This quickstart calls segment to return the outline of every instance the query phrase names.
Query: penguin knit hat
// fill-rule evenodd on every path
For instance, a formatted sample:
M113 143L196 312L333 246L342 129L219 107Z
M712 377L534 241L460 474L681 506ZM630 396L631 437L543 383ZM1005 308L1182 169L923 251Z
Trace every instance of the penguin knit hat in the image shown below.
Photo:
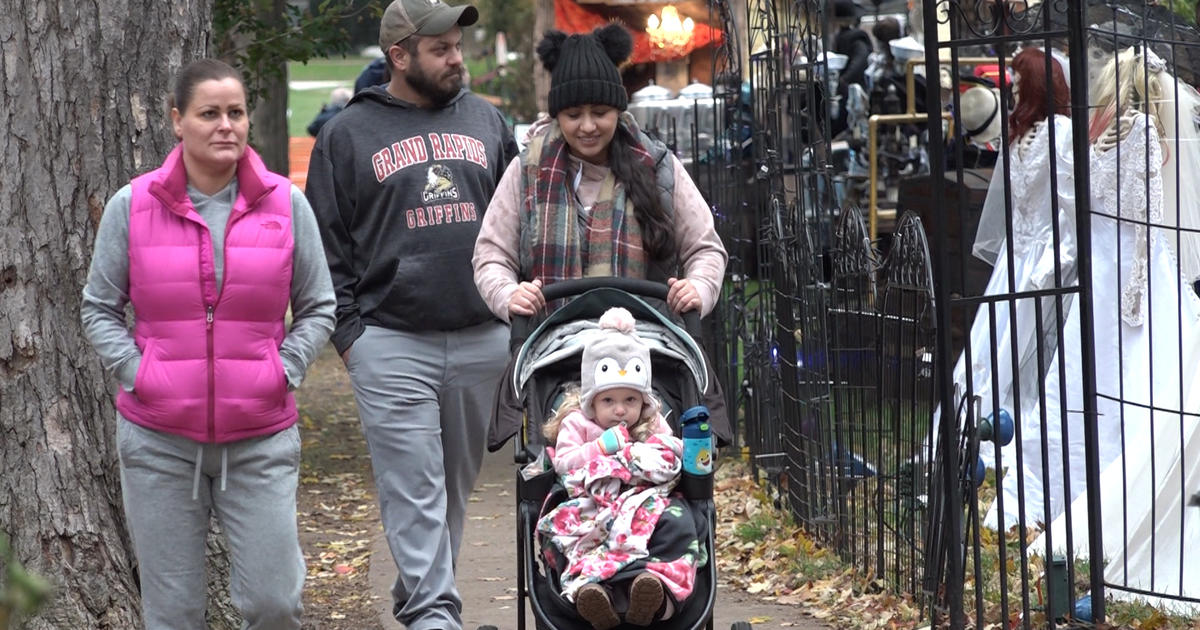
M589 418L595 418L593 403L596 396L605 391L617 388L629 388L640 392L643 397L642 420L651 417L660 409L653 392L651 377L651 361L648 347L635 332L635 320L631 313L623 308L617 307L607 310L599 321L599 330L583 351L581 367L581 411Z
M628 98L618 68L632 53L632 37L625 28L614 22L588 33L568 35L558 30L547 31L536 50L543 65L551 75L551 84L548 99L549 114L553 118L563 109L586 104L609 105L623 112L627 108Z

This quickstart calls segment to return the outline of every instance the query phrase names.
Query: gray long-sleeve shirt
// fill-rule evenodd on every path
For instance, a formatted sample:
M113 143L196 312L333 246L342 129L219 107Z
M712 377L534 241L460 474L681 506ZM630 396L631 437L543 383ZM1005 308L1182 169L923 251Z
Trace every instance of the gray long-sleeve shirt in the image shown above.
M98 353L105 368L113 372L123 388L132 391L142 355L126 322L125 308L129 300L129 215L132 186L126 185L109 200L99 225L87 283L82 294L81 317L85 334ZM290 289L292 324L279 350L289 386L294 389L302 382L305 372L333 330L336 301L315 216L305 196L293 185L291 192L294 242L292 283ZM219 292L223 278L223 254L225 230L237 193L236 177L227 187L210 197L189 186L188 194L197 212L209 228L213 245L216 282Z

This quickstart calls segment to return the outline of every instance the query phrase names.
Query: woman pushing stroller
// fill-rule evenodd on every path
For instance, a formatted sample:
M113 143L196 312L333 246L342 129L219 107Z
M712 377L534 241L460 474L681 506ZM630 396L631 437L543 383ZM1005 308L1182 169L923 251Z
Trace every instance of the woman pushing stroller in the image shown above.
M707 553L700 542L693 514L682 499L671 494L680 474L682 444L663 417L651 386L650 350L635 333L633 316L623 308L611 308L601 317L598 335L583 351L579 390L567 396L543 430L555 447L547 451L568 499L547 512L537 523L546 563L564 598L574 603L579 614L598 630L613 628L623 622L643 626L668 617L692 593L698 568L707 562Z
M494 314L507 321L511 315L531 316L546 307L541 288L559 280L598 276L650 279L670 285L666 304L677 314L697 308L702 316L711 312L721 289L727 255L716 232L709 206L681 163L664 145L643 133L627 110L628 100L618 67L632 52L632 36L615 22L587 34L566 35L559 31L548 31L536 49L552 79L547 103L551 118L534 127L524 152L508 166L484 215L473 258L476 286Z
M709 314L719 297L728 256L715 230L711 209L679 160L664 144L645 135L627 110L628 100L618 67L632 51L632 38L624 28L614 23L585 34L566 35L559 31L548 31L536 51L552 77L548 103L550 117L536 124L522 154L509 164L483 218L473 257L475 282L484 301L498 318L533 317L547 307L542 288L559 281L601 276L652 280L669 286L665 304L676 314L695 310L701 317ZM709 372L710 387L703 399L713 415L713 430L721 444L732 437L715 373Z

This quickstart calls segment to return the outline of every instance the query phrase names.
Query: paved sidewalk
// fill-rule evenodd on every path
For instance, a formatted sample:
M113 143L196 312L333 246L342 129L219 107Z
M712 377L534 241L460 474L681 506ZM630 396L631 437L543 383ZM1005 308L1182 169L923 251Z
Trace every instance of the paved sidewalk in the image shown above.
M458 584L464 603L464 629L472 630L486 623L503 630L515 630L517 626L516 603L516 586L515 507L514 484L515 466L512 462L512 449L506 446L496 453L486 453L479 480L469 506L463 546L460 554ZM714 624L717 629L727 629L736 621L755 620L754 628L796 628L802 630L823 630L827 627L802 615L797 608L761 602L739 590L719 584ZM380 533L373 543L369 574L372 593L378 602L381 626L388 629L402 627L391 616L390 588L395 576L395 569L385 541ZM531 614L526 616L527 627L533 629L534 622Z

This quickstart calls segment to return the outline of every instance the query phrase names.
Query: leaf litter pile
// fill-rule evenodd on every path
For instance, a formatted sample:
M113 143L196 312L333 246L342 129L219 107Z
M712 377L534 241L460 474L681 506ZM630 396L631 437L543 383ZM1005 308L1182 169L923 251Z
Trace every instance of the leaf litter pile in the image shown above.
M891 593L880 580L865 579L846 567L835 552L820 547L775 506L773 499L756 483L748 466L739 460L724 459L715 475L714 488L717 516L718 575L722 581L767 601L796 606L804 613L832 627L870 630L912 628L920 625L921 612L911 601Z
M714 489L718 518L716 534L720 580L771 602L798 606L804 613L832 627L870 630L931 628L918 604L908 595L896 595L885 581L851 570L835 551L819 546L780 509L764 484L756 483L749 466L739 459L724 459L715 477ZM969 557L965 584L967 628L989 630L1048 627L1040 579L1035 578L1030 594L1030 617L1027 627L1021 618L1019 563L1012 561L1020 552L1019 534L1015 530L1004 533L1005 546L1009 549L1007 576L1010 598L1008 623L989 621L977 626L972 607L976 588L984 588L984 619L1000 619L1001 611L996 593L1001 579L994 569L999 534L985 528L981 530L983 574L989 577L984 584L976 584L973 558ZM1200 630L1200 619L1178 616L1136 603L1110 600L1107 605L1108 623L1095 625L1061 622L1055 627L1124 630ZM1087 563L1076 567L1077 596L1086 592ZM1029 561L1029 575L1041 576L1041 559L1034 556ZM1038 534L1028 531L1026 545ZM991 500L981 496L981 504Z

